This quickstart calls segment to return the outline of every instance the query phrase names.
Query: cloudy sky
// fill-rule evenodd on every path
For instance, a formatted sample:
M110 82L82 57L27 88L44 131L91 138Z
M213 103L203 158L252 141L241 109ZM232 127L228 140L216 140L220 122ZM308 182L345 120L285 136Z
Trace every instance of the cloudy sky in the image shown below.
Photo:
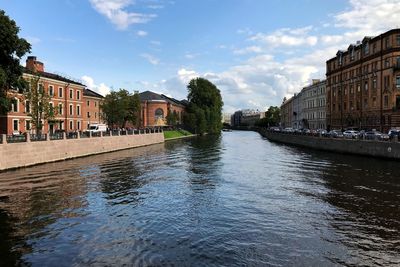
M27 38L33 46L32 53L45 63L46 70L81 80L91 88L103 94L118 88L143 91L150 90L182 99L187 95L186 85L191 78L202 76L216 84L221 91L225 105L224 112L247 108L264 110L271 105L280 105L283 97L299 91L314 78L325 78L325 61L335 55L338 49L346 49L350 43L354 43L366 36L372 36L400 26L400 0L188 0L0 0L0 6L21 28L21 36Z

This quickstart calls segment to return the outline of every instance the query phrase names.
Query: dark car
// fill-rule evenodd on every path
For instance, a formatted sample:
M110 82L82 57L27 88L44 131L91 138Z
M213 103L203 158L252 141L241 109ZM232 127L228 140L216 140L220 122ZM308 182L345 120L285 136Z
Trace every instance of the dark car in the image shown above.
M332 130L329 132L329 136L335 138L342 138L343 136L343 135L342 131L338 130Z
M396 136L399 137L400 135L400 130L396 129L391 129L388 133L388 134L391 140L392 139Z

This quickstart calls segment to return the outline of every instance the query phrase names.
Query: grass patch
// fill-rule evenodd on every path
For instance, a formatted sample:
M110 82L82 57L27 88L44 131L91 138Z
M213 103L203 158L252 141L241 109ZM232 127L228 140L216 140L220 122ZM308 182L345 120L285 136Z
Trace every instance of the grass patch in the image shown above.
M164 138L167 139L182 137L190 135L192 135L193 134L189 132L184 130L173 130L169 131L164 131Z

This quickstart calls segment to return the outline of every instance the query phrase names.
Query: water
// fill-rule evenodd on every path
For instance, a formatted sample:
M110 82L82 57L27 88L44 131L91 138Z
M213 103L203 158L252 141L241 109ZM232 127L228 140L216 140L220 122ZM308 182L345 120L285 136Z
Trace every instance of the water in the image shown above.
M181 141L174 141L158 145L0 173L0 266L26 265L37 266L279 266L371 266L375 265L390 266L400 265L400 175L398 162L314 151L272 143L253 132L228 132L219 137L207 137Z

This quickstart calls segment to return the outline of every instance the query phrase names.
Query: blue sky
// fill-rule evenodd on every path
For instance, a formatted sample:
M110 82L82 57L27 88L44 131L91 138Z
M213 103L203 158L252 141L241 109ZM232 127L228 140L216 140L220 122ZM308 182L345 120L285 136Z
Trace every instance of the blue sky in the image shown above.
M334 56L338 49L343 49L367 35L375 35L400 25L400 0L296 0L135 0L0 0L0 6L21 28L21 36L27 38L32 44L32 54L45 63L46 70L82 80L91 88L104 94L113 89L123 88L133 91L151 90L181 99L187 96L186 85L191 78L202 76L214 82L221 91L225 103L224 112L245 108L264 110L271 105L280 105L282 98L299 91L314 78L324 78L326 60Z

